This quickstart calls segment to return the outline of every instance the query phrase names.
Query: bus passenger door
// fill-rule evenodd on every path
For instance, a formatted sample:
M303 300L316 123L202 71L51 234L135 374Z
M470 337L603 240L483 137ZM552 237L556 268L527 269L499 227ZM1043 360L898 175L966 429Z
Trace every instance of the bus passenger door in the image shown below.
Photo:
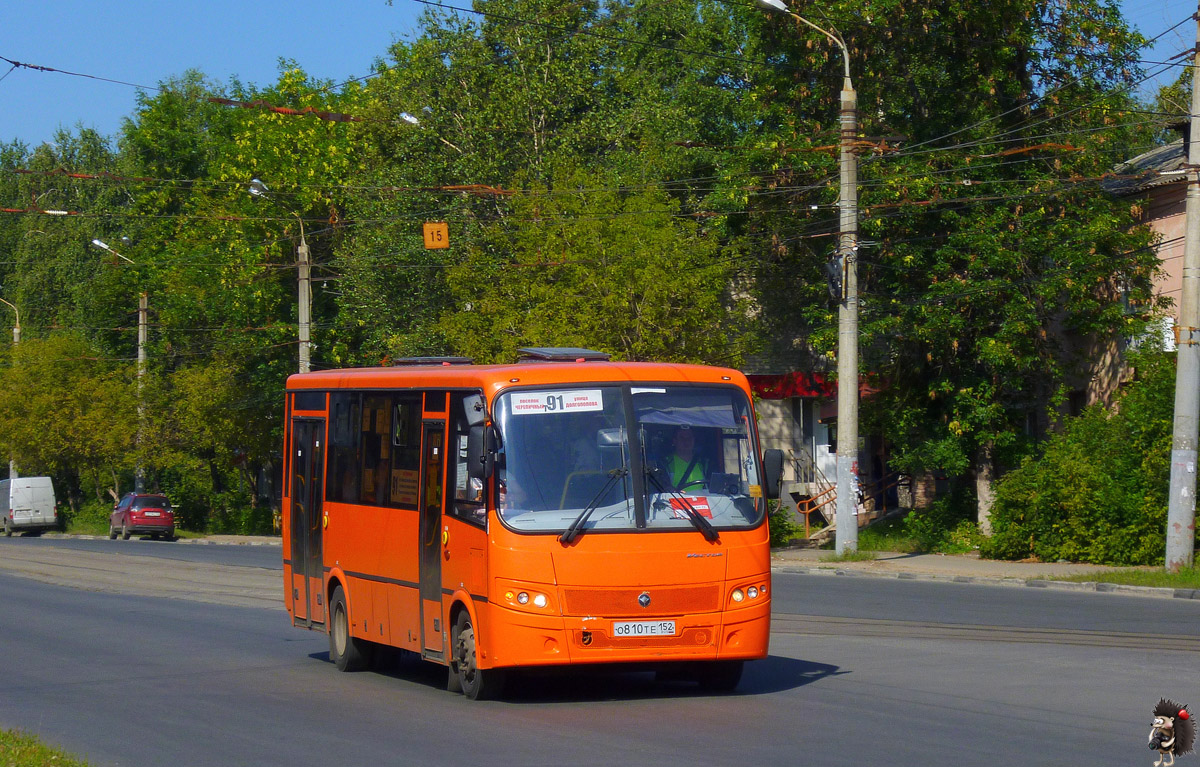
M441 554L441 519L443 500L445 457L445 422L425 422L423 429L421 477L421 513L419 527L419 546L422 653L424 657L442 659L445 655L442 620Z
M323 590L322 523L324 421L312 419L293 419L293 441L291 503L290 517L293 616L297 625L313 626L325 624L325 610Z

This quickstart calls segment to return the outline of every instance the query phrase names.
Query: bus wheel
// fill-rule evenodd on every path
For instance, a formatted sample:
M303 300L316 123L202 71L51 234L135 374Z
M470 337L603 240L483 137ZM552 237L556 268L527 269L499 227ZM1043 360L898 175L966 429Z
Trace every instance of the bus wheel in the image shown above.
M702 689L714 692L732 692L739 683L743 672L744 662L739 660L737 661L713 661L702 664L697 673L697 679Z
M468 612L464 610L459 613L455 626L453 649L452 669L457 673L461 690L468 699L475 700L493 699L501 694L505 680L504 670L498 669L482 669L477 666L477 653L475 632Z
M339 671L360 671L369 664L369 653L366 642L350 635L346 602L343 589L340 585L335 588L330 604L330 657Z

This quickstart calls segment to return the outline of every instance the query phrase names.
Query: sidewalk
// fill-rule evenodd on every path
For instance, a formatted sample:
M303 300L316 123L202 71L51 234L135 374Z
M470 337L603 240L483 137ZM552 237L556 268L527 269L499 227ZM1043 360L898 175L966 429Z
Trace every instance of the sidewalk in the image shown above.
M1045 588L1075 591L1118 593L1169 598L1200 599L1200 590L1130 586L1090 581L1078 582L1057 580L1058 578L1110 571L1153 568L1126 568L1087 564L1067 563L1015 562L982 559L976 554L961 555L917 554L878 552L874 560L823 562L834 553L828 550L791 548L772 550L772 570L778 572L829 575L884 577Z

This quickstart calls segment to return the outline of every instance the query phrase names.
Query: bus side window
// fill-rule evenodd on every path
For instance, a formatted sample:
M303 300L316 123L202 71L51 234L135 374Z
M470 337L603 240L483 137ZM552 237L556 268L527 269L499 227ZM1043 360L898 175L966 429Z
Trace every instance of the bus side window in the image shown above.
M419 504L419 486L421 451L422 395L418 393L396 394L392 400L393 408L390 452L392 457L389 485L389 505L416 510Z
M451 461L447 471L448 494L451 500L449 511L452 515L467 522L486 527L486 512L484 486L483 480L469 476L467 461L469 456L468 445L468 437L469 427L463 410L466 393L455 393L452 398L450 413L453 425L450 439Z
M361 478L361 503L383 506L388 496L390 480L392 417L391 396L364 396L361 424L362 465Z
M329 455L330 467L326 483L326 500L354 503L359 502L359 419L360 395L353 392L334 392L330 399Z

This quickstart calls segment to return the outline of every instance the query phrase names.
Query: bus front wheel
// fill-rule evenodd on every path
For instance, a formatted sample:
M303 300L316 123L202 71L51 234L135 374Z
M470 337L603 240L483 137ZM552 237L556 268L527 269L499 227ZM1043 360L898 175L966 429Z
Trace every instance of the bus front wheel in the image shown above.
M480 669L477 664L477 644L475 631L468 612L464 610L459 614L455 624L452 665L452 672L457 674L459 687L467 698L473 700L493 699L502 693L506 674L500 669Z
M335 587L330 604L330 657L339 671L358 671L366 667L369 662L368 646L366 642L350 635L347 605L342 586Z

